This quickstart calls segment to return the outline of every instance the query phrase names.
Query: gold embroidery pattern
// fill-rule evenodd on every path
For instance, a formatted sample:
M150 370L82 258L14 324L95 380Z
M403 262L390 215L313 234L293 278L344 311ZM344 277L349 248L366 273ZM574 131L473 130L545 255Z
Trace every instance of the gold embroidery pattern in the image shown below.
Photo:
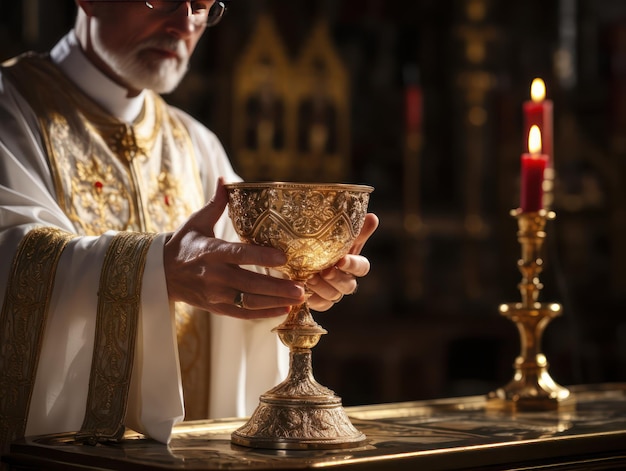
M120 439L124 432L123 421L126 410L137 332L142 277L148 250L156 234L141 234L128 232L117 234L113 239L105 257L100 279L95 339L91 373L85 418L77 439L92 442Z
M10 442L24 435L26 423L40 352L50 299L54 284L54 279L59 258L68 242L75 236L55 228L38 228L30 231L22 240L15 255L3 306L0 315L0 454L6 450Z
M191 207L181 197L184 193L184 187L181 181L171 177L170 173L165 171L160 173L157 177L153 179L157 184L148 199L148 210L151 222L154 228L167 228L167 230L174 230L185 221L192 211Z
M75 161L74 175L70 180L72 203L68 215L79 232L83 234L95 235L103 233L108 230L114 230L121 231L130 230L129 223L136 220L135 206L129 203L132 199L119 174L112 165L92 157L82 161Z
M135 134L130 126L126 125L120 127L113 135L108 137L107 142L112 151L126 161L131 162L140 152L147 153L139 148Z
M83 94L46 58L35 55L24 55L3 70L28 101L38 116L56 188L58 202L81 235L99 235L105 230L153 232L174 230L194 211L203 205L204 197L197 167L193 144L184 123L171 113L163 99L154 93L146 93L144 108L136 121L130 125L122 122L111 116Z
M55 185L57 201L80 235L100 235L106 230L151 232L172 231L179 227L190 214L204 205L204 193L200 178L192 139L186 126L158 95L147 92L143 112L131 126L112 117L78 90L47 58L31 54L23 56L2 69L24 96L38 116ZM176 320L179 331L179 350L189 366L183 372L183 383L192 384L208 383L207 356L198 354L198 345L207 345L209 340L202 314L193 313L187 310L183 313L177 308ZM206 408L206 396L197 403ZM186 406L190 409L185 390ZM201 387L197 396L204 394Z
M164 111L165 103L157 96L154 101L156 106L155 116L161 120L163 129L159 142L162 155L170 158L163 158L158 166L147 163L143 165L144 173L148 175L144 185L147 190L145 197L146 201L146 220L149 221L148 230L174 230L179 227L192 212L200 208L204 202L194 150L189 133L185 126L171 114Z

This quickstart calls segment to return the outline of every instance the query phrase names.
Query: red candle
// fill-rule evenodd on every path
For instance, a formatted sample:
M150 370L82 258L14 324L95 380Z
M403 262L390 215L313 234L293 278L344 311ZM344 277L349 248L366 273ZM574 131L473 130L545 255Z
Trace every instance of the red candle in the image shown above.
M521 161L521 202L520 206L522 212L536 212L543 209L543 191L544 171L546 168L548 160L548 156L541 153L541 132L535 124L529 131L528 145L530 152L522 154Z
M524 102L523 106L524 120L524 146L526 146L531 127L535 124L539 128L541 135L543 154L548 156L547 168L554 168L553 155L553 104L551 100L545 99L546 92L545 85L542 79L536 77L531 84L531 100ZM525 149L530 152L528 148Z
M421 87L416 84L410 84L406 86L405 93L405 117L406 129L408 133L414 133L419 134L422 126L422 116L423 100Z

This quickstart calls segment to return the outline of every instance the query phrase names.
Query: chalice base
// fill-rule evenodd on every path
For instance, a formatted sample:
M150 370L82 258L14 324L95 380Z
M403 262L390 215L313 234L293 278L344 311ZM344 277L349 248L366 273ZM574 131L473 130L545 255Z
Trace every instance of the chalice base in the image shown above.
M365 443L366 437L353 426L344 410L339 397L293 399L275 398L265 395L261 397L259 406L246 424L231 435L231 442L237 445L254 448L294 450L321 449L338 449L358 447Z
M232 443L246 447L296 450L315 449L330 449L358 447L366 441L366 437L353 426L342 406L341 399L331 390L321 385L314 379L311 369L311 349L300 349L290 353L290 373L285 380L260 397L260 403L247 423L231 435Z

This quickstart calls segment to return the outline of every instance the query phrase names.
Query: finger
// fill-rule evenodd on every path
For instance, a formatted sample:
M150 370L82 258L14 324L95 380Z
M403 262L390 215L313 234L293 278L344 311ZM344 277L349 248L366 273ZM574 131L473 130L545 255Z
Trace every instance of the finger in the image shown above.
M232 306L251 311L267 311L263 316L267 316L270 311L287 312L291 306L303 304L306 298L304 288L289 280L273 279L275 284L267 284L268 288L265 293L255 285L256 291L251 292L244 289L220 284L218 280L229 279L238 281L243 278L236 275L237 270L243 272L243 269L232 269L223 271L226 275L215 276L215 272L205 274L202 282L192 286L188 284L183 287L183 299L186 303L210 312L232 314L231 308L224 311L223 306ZM272 279L268 275L264 278Z
M323 312L328 310L335 305L335 303L323 298L316 294L313 294L309 299L307 303L309 308L319 312Z
M257 273L242 269L238 269L237 273L238 277L233 279L235 290L233 296L239 292L244 293L247 307L259 309L271 307L284 306L302 303L305 301L305 288L300 284L288 279L276 278L272 276Z
M379 224L379 220L377 216L372 213L368 213L365 217L363 226L359 234L356 238L354 243L350 251L351 254L360 254L365 244L369 238L376 230Z
M227 191L224 185L224 181L223 177L220 177L217 182L217 186L216 191L212 199L202 208L191 215L188 221L187 225L194 227L201 233L207 236L214 237L214 227L224 212L228 202L228 196Z
M321 274L311 278L307 283L307 286L311 292L318 296L326 301L332 302L331 300L339 297L341 293L329 282L323 278ZM309 299L309 303L312 301Z
M238 306L234 301L232 304L240 308L252 311L260 311L278 309L283 309L283 313L287 313L292 305L299 305L305 302L304 296L298 299L288 298L277 296L258 295L256 294L241 292L237 292L233 299L242 301Z
M231 243L218 239L207 238L205 242L203 259L208 263L222 262L234 265L254 265L264 267L278 267L284 265L287 260L285 253L279 249L243 243Z
M308 281L307 284L311 291L327 301L336 302L344 295L352 294L357 288L357 282L354 276L347 274L336 269L321 274Z
M283 316L288 312L288 309L283 307L279 308L273 308L257 310L251 310L244 308L240 308L231 304L221 304L215 306L212 310L213 314L218 314L240 319L262 319Z
M216 304L232 304L234 299L242 292L248 300L251 295L255 295L254 307L259 308L286 306L304 302L305 298L305 289L301 283L285 278L279 278L240 267L234 264L222 263L207 263L203 270L199 273L198 278L202 285L199 295L209 303Z
M368 258L358 255L354 255L348 254L337 262L336 267L338 272L342 272L352 276L361 277L365 276L369 273L371 266ZM339 276L339 274L334 274L335 276Z

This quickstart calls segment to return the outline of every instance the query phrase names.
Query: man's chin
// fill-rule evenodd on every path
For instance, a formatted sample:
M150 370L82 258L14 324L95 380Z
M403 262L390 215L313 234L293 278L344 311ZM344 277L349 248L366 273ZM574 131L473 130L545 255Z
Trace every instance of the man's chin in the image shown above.
M126 81L132 86L137 89L148 89L163 94L172 92L177 87L184 76L185 72L178 68L166 67L162 66L152 69L146 68L128 76Z

